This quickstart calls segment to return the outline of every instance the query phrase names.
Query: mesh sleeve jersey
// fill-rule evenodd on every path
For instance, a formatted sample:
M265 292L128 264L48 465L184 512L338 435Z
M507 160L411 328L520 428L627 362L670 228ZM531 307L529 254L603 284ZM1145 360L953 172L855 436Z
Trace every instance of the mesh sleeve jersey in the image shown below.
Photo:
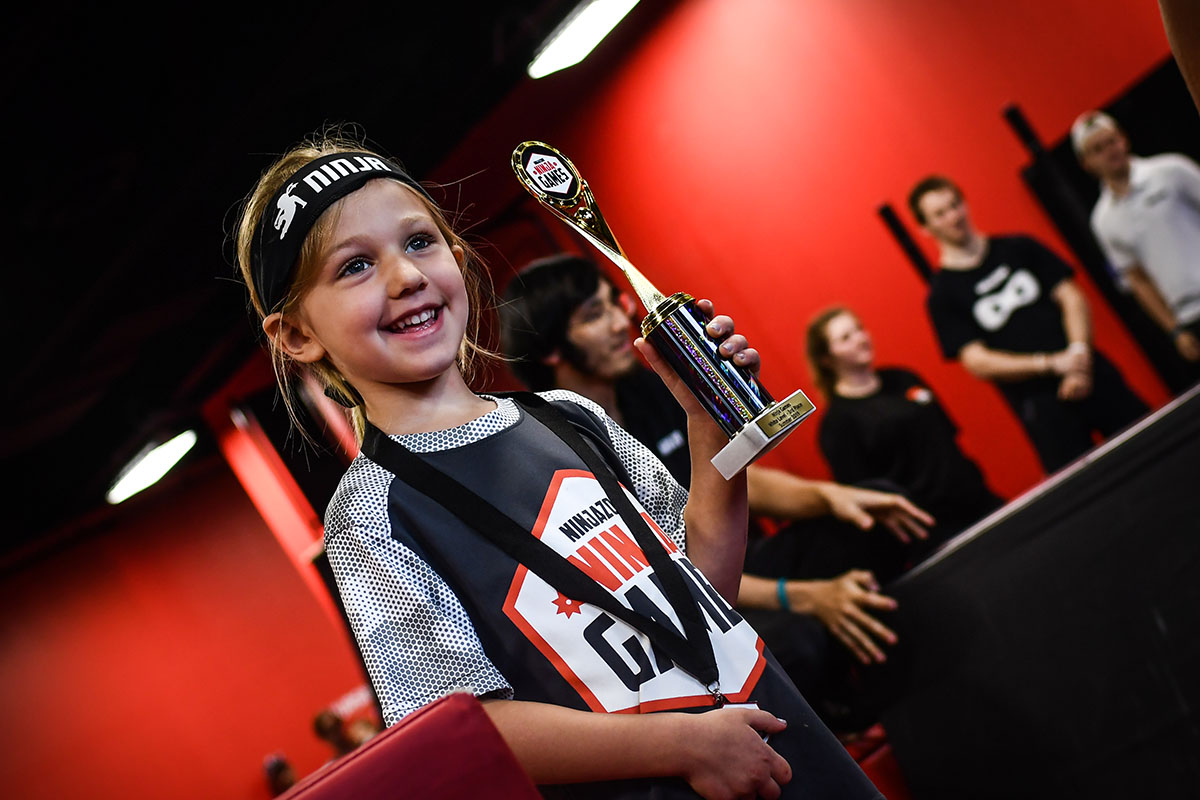
M458 690L512 697L511 685L487 656L469 616L453 590L430 564L392 535L388 504L392 474L361 454L352 463L328 506L325 522L325 547L354 633L388 725L437 698ZM683 512L688 494L649 450L615 423L597 404L574 393L558 390L540 393L548 401L569 401L587 410L604 425L614 451L633 484L629 487L655 522L681 550L686 548ZM481 441L514 425L521 416L517 406L508 398L489 398L497 401L497 409L463 425L448 430L392 437L414 453L434 453Z

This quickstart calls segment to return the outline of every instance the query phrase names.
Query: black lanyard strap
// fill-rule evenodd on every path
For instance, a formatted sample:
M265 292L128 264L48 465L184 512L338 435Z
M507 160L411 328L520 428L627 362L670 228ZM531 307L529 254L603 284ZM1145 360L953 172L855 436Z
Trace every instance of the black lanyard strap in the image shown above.
M712 678L704 681L706 685L718 680L712 645L698 606L687 587L683 576L642 516L634 507L616 479L611 468L592 447L587 444L573 424L547 401L533 393L522 393L514 397L528 412L571 448L595 476L608 499L613 503L661 581L663 592L682 624L687 641L694 648L703 647L708 662L712 665Z
M683 637L671 627L631 611L592 578L479 495L396 442L368 421L361 452L416 490L424 494L570 599L595 605L649 637L674 663L700 681L720 700L717 665L707 627L679 569L615 479L609 466L583 438L569 420L540 396L530 393L509 393L510 397L572 449L584 462L619 513L658 576L663 593L683 625Z

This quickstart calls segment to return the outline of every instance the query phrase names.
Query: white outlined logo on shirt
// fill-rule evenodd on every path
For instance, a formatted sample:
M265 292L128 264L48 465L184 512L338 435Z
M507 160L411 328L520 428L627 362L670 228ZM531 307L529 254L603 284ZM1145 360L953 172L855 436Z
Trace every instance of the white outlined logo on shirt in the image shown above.
M977 299L973 307L975 321L986 331L993 332L999 330L1007 323L1014 312L1021 308L1032 304L1040 298L1040 286L1034 275L1025 269L1017 269L1008 276L1009 268L1006 264L978 283L975 290L982 292L992 292ZM998 282L1001 287L996 291L991 291Z
M568 598L521 565L515 574L502 610L595 712L651 711L711 704L711 697L701 683L671 662L645 635L597 607ZM591 472L560 469L554 477L532 533L611 592L624 606L682 632L682 626L647 559ZM746 621L724 600L627 491L627 496L679 568L705 619L717 660L722 691L733 703L747 699L765 666L762 641Z

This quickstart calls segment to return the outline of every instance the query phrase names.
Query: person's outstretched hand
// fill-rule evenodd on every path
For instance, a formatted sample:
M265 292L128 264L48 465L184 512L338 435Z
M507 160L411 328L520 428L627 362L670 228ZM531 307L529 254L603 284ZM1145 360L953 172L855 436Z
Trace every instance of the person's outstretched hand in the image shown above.
M868 612L875 610L893 610L898 606L895 600L880 593L878 584L871 572L864 570L851 570L831 580L789 581L785 586L791 607L798 612L811 613L864 664L885 662L886 656L880 644L894 644L897 640L896 634Z
M901 542L908 543L915 539L927 539L928 527L936 523L932 516L900 494L871 490L829 482L821 485L820 490L828 505L831 514L864 530L870 530L877 522L882 524Z

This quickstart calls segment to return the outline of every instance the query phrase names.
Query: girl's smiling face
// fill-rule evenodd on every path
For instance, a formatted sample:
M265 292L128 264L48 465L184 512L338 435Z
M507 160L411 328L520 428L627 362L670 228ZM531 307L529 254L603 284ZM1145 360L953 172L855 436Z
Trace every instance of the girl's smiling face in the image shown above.
M393 180L372 180L324 212L336 216L312 283L300 303L300 319L296 321L289 349L299 360L311 363L326 357L370 404L371 397L390 386L432 382L453 370L468 323L469 303L462 273L463 249L449 245L424 203L413 190Z
M829 361L835 373L840 374L870 366L874 358L873 344L869 335L856 316L845 311L829 320L825 327L825 335L828 341Z

